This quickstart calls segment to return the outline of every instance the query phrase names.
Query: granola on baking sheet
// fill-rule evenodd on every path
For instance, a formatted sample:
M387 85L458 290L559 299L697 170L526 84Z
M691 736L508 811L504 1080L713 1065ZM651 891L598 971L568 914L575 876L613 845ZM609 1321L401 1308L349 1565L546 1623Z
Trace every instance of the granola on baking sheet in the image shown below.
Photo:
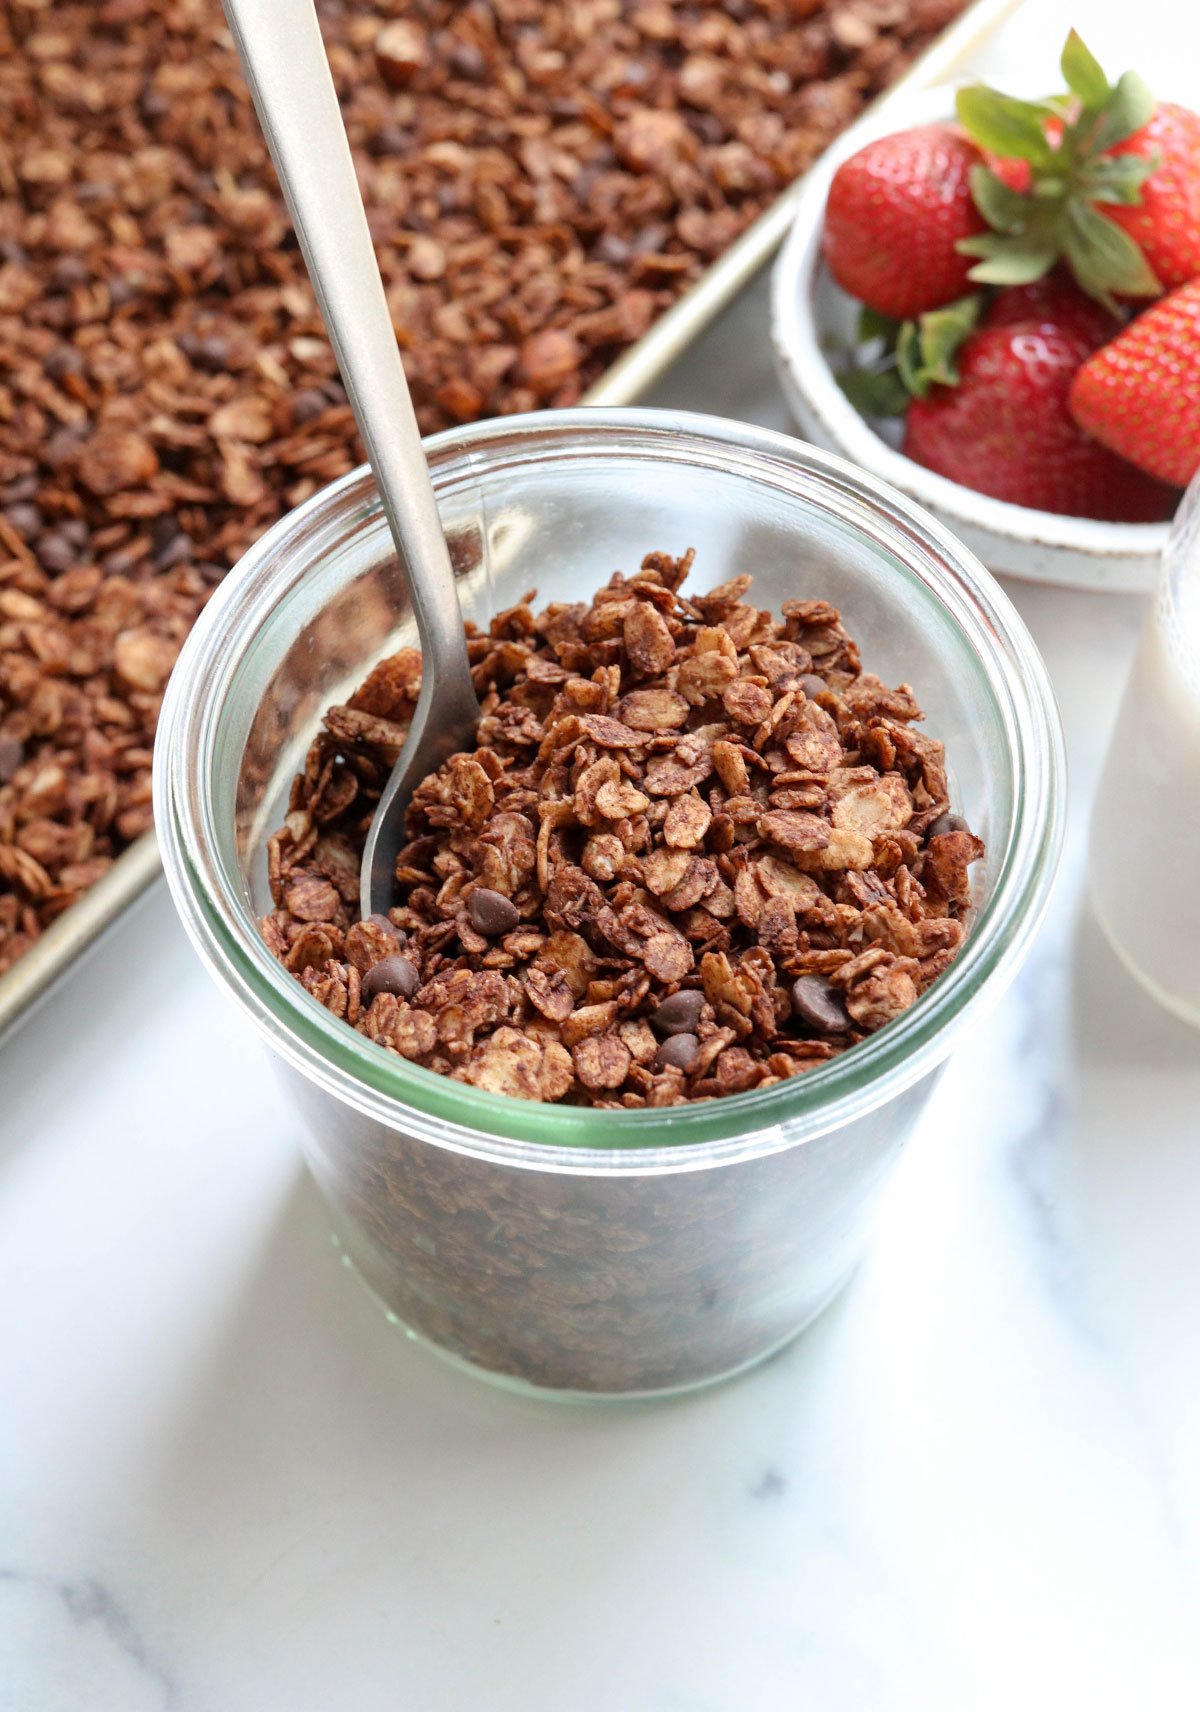
M971 901L970 868L985 848L950 809L942 744L914 729L922 714L909 685L892 689L865 670L836 609L819 599L785 601L780 619L747 603L748 575L700 595L684 592L692 555L649 554L632 578L617 572L589 604L551 605L535 616L530 596L468 636L482 712L474 751L453 756L413 792L396 872L397 900L387 916L358 919L360 854L379 791L401 747L420 686L420 655L407 648L380 663L346 705L329 709L268 853L274 911L261 921L268 946L316 999L366 1036L411 1061L493 1093L606 1107L660 1107L771 1085L847 1049L906 1010L957 955Z
M150 826L150 754L163 686L184 637L215 583L267 526L360 460L353 422L217 0L14 0L0 9L0 973ZM427 432L490 414L573 403L959 10L963 0L616 0L381 0L364 7L318 0L318 10L420 423Z

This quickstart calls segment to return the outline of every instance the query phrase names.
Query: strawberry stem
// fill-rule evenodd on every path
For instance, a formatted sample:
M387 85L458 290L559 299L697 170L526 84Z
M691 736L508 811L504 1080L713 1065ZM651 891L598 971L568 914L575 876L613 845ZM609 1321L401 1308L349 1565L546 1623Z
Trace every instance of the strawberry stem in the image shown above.
M859 349L855 365L836 374L839 385L850 402L863 414L879 417L902 415L912 397L925 397L934 384L953 386L960 380L955 360L960 347L979 322L984 294L976 292L911 321L898 324L864 307L858 325Z
M1154 114L1155 98L1138 74L1126 71L1113 85L1075 30L1070 32L1062 53L1061 70L1068 91L1037 102L1016 99L979 84L959 91L955 102L959 121L970 138L995 158L1025 161L1029 167L1029 189L1014 189L987 165L976 166L971 172L971 196L989 231L958 241L959 253L979 259L967 277L982 285L1026 284L1046 274L1060 259L1067 263L1083 290L1112 310L1118 298L1159 296L1161 285L1137 243L1101 211L1103 205L1139 205L1144 183L1159 163L1158 156L1111 155L1110 150L1140 130Z

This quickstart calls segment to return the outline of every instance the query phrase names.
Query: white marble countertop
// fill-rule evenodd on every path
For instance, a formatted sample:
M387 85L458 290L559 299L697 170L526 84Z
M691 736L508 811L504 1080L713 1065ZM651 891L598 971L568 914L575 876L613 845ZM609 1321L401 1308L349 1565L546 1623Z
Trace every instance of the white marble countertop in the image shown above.
M610 1712L995 1712L1200 1706L1200 1037L1154 1009L1113 962L1082 896L1087 807L1140 615L1137 601L1011 587L1046 656L1065 714L1072 768L1071 833L1051 922L1002 1009L958 1051L889 1190L872 1254L847 1292L807 1336L755 1375L678 1405L575 1409L520 1401L462 1376L403 1341L342 1274L259 1045L198 967L161 886L0 1058L0 1712ZM753 292L659 398L786 426L763 339L764 293ZM1012 77L1035 42L1043 62L1071 19L1061 0L1037 0L980 62ZM1136 21L1139 64L1179 88L1166 31L1172 0L1145 0ZM1129 57L1128 10L1094 0L1080 21L1107 64Z

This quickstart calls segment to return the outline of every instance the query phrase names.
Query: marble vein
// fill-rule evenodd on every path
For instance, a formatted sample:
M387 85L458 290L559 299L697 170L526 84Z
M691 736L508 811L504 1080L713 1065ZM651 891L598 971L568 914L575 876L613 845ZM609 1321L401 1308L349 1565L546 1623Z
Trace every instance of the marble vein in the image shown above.
M132 1665L145 1685L154 1693L156 1712L173 1712L178 1704L175 1684L165 1666L143 1637L126 1607L104 1583L93 1577L60 1579L11 1567L0 1567L0 1602L6 1592L32 1594L54 1604L69 1633L79 1637L92 1630L123 1665ZM64 1661L46 1659L47 1669ZM93 1683L96 1693L103 1693L102 1682ZM95 1667L89 1662L89 1675ZM0 1698L5 1691L0 1683Z

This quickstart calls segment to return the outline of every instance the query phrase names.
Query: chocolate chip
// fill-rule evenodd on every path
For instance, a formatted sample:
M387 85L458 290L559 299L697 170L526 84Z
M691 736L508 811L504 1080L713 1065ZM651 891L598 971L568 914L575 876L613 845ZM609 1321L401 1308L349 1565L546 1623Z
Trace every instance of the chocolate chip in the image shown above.
M227 366L232 351L229 342L223 335L215 333L204 336L191 332L184 332L178 339L178 345L194 366L206 372L219 372Z
M55 263L49 272L49 284L52 290L59 291L69 290L86 282L88 278L88 269L81 256L67 255Z
M58 470L68 463L76 456L85 437L85 432L73 426L65 426L56 430L43 445L41 449L41 461L47 467L53 470Z
M166 117L171 110L171 99L164 93L153 88L143 91L139 99L139 108L142 118L149 123L153 123Z
M150 537L152 551L157 554L165 550L180 534L180 524L173 514L168 513L155 519L150 526Z
M53 531L41 537L37 549L37 556L44 570L56 574L65 572L78 561L79 553L61 531Z
M825 977L818 975L800 976L794 983L791 992L793 1012L800 1021L820 1033L834 1034L844 1032L852 1025L840 994Z
M927 840L954 832L969 831L968 823L963 817L955 813L947 811L937 817L929 826L926 834Z
M657 1007L651 1019L652 1025L661 1035L671 1036L693 1033L706 1003L703 993L697 990L682 990L663 1000Z
M11 736L0 737L0 785L8 784L24 760L24 747L21 741Z
M696 113L688 116L689 127L702 141L710 145L720 144L727 135L726 127L714 113Z
M180 533L164 548L156 555L155 564L158 570L163 571L191 560L193 549L191 540L184 534Z
M127 547L119 548L104 557L104 567L109 574L116 576L124 576L137 566L143 556L137 549L136 544Z
M385 124L367 140L368 152L377 157L386 157L404 154L412 145L412 133L399 126L392 124Z
M493 937L511 932L520 922L519 912L509 899L502 894L487 888L477 888L471 893L467 903L468 916L476 931L487 937Z
M699 1040L695 1034L688 1032L674 1033L659 1047L654 1060L655 1067L659 1069L670 1067L678 1068L686 1073L690 1071L696 1060L699 1049Z
M385 957L362 977L361 990L362 1003L369 1005L378 994L386 993L408 1000L416 990L419 983L418 970L409 958L398 955Z
M211 334L201 340L194 361L197 366L209 372L220 372L228 366L232 353L230 343L222 334Z
M316 388L306 388L295 394L290 403L290 411L293 422L298 425L304 424L323 414L329 407L326 397Z
M652 223L638 229L633 235L630 241L631 254L641 255L658 253L663 247L670 236L669 229L662 224Z
M471 81L478 81L483 77L487 69L487 62L481 50L475 44L466 42L456 42L451 46L448 56L449 65L458 76Z
M595 258L604 263L615 266L622 266L629 260L631 253L629 242L617 233L605 232L598 240L592 252Z
M800 677L800 686L806 698L813 699L828 691L829 687L825 680L816 674L806 673Z
M6 507L4 514L6 519L15 531L27 540L39 533L43 526L42 514L36 505L28 502L20 502Z
M82 354L73 346L60 345L57 349L50 353L45 362L46 373L55 381L61 381L69 375L77 375L83 372L85 364Z

